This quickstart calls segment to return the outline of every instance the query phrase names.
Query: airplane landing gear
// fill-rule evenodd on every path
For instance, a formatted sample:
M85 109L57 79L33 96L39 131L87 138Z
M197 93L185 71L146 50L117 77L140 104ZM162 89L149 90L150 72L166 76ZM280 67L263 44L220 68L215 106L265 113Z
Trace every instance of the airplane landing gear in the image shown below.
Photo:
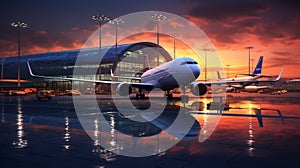
M145 99L145 94L141 92L143 91L141 90L140 88L138 93L136 93L136 99Z
M186 95L186 86L182 86L181 88L183 95L181 97L181 102L184 103L188 103L189 99L189 97L190 96Z
M168 97L166 98L170 100L173 99L173 94L169 92L171 91L168 91L165 93L165 97Z
M181 98L181 102L184 103L188 103L189 99L189 96L187 95L182 95Z

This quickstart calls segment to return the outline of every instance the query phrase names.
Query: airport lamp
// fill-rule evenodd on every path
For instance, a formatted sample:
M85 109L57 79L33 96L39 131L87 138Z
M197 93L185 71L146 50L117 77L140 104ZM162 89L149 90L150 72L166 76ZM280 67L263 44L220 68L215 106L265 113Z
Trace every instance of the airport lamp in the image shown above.
M104 15L94 15L93 17L92 15L92 20L98 21L99 33L99 57L101 57L102 43L102 33L101 35L102 29L101 31L102 27L102 23L106 21L109 21L110 20L109 17L108 17ZM101 62L100 60L99 71L99 80L101 80L102 69L101 68Z
M207 48L204 48L203 50L205 53L205 69L204 67L205 73L205 83L207 80L207 51L211 50Z
M251 72L253 72L253 65L254 59L250 59L251 63Z
M20 63L21 47L21 29L24 28L28 27L28 25L26 23L22 22L13 22L12 21L11 26L17 28L18 32L18 87L20 87Z
M5 56L3 59L2 57L2 61L1 72L1 78L4 79L4 62L6 58Z
M116 52L115 65L117 65L118 57L118 47L117 49L118 41L118 25L124 23L124 22L121 18L117 18L109 21L110 24L114 24L116 25L115 28L115 34L116 32L115 39L115 50Z
M248 57L248 73L250 76L250 50L254 48L253 46L248 46L244 48L247 49L248 49L248 54L249 52Z
M96 15L92 16L92 19L96 21L98 21L99 29L99 52L101 52L101 46L102 48L101 39L101 35L102 37L101 33L101 29L103 21L108 21L110 20L107 16L103 15Z
M156 14L152 15L153 22L154 20L156 23L157 29L157 33L156 31L157 35L157 49L158 55L157 60L158 66L159 64L159 54L160 56L159 51L159 22L165 20L167 17L165 15L159 14Z
M180 37L180 35L178 34L170 34L170 37L174 38L173 39L173 43L174 49L173 47L174 57L174 61L176 58L176 39Z

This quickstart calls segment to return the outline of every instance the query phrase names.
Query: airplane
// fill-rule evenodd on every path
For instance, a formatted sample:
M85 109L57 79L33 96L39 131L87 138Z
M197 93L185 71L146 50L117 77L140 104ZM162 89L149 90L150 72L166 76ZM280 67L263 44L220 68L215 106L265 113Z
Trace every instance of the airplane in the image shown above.
M218 79L218 81L222 81L227 82L229 83L226 83L226 91L232 91L236 90L245 89L251 91L267 88L269 88L269 86L259 86L261 87L255 86L248 86L254 83L258 84L255 82L251 82L254 81L255 80L259 82L269 82L268 80L264 81L260 80L260 81L257 79L266 77L269 78L273 76L262 75L261 72L262 72L263 56L260 56L260 57L256 66L252 74L241 74L239 75L244 75L243 77L229 78L221 78L219 71L217 71ZM282 70L283 73L284 69L284 67ZM282 74L281 72L280 74ZM248 82L249 80L250 82Z
M186 86L190 86L192 93L197 96L201 96L206 94L208 90L208 86L215 84L221 85L222 84L228 84L235 83L238 81L225 81L203 82L197 82L196 80L201 73L200 68L198 64L194 59L186 57L181 57L183 58L178 58L158 66L143 73L140 78L140 83L136 82L107 81L99 80L94 80L75 78L67 78L50 76L46 76L38 75L34 74L28 61L27 62L28 69L31 76L34 77L49 79L56 79L74 81L89 82L107 84L113 84L117 85L117 93L121 96L129 96L132 92L132 88L138 88L138 92L136 95L137 98L145 98L145 93L144 95L143 90L151 91L152 89L157 88L166 91L166 95L169 99L173 97L170 91L176 88L181 88L183 94L181 98L184 102L188 101L188 97L185 92ZM251 79L246 80L240 80L237 82L257 83L259 81ZM265 80L265 82L274 82L278 81L282 77L282 70L278 77L274 80Z
M232 81L249 80L254 80L262 77L261 73L262 69L263 57L262 55L259 59L259 60L252 74L241 74L239 75L244 75L243 77L227 78L222 78L220 75L219 71L217 71L218 79L218 80L227 81ZM267 76L262 76L265 77Z
M266 86L262 86L248 85L250 86L245 86L244 90L247 92L256 92L256 93L262 90L270 90L274 89L274 86L268 86L264 85Z
M289 83L298 82L300 82L300 79L292 79L288 80Z

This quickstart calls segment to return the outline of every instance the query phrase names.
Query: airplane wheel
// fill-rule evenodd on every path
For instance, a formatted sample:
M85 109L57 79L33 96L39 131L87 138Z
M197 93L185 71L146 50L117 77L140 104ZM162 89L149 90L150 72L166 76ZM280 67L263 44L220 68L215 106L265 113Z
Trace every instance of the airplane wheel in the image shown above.
M169 100L173 99L173 95L171 94L167 94L167 99L171 99Z
M136 99L145 99L145 94L142 94L136 93Z
M186 95L182 95L181 98L181 102L184 103L188 103L189 99L190 98Z

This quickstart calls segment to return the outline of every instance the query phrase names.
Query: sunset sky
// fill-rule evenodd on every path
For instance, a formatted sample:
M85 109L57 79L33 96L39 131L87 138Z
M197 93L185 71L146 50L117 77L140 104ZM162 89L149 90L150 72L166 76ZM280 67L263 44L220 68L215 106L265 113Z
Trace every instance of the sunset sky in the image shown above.
M283 66L285 70L283 77L300 77L300 54L299 50L300 46L300 1L294 0L209 0L166 0L162 1L156 0L147 1L129 0L125 1L99 0L92 0L88 1L80 0L66 0L62 1L54 0L49 1L33 0L22 1L20 0L10 0L0 6L0 57L13 56L17 55L17 32L9 24L14 21L24 21L30 26L22 31L22 54L42 53L54 51L60 51L81 48L90 36L97 30L97 26L91 17L97 14L103 14L112 18L121 17L124 15L141 11L162 11L175 14L189 20L195 24L208 36L221 58L223 66L230 65L230 74L233 78L235 74L248 72L248 51L244 47L249 46L255 47L251 51L251 56L254 60L254 67L260 55L264 55L264 63L263 74L277 75ZM148 38L146 37L140 41L156 42L156 37ZM171 39L170 44L165 48L173 55L172 43ZM176 22L167 17L169 23L173 23L175 27L180 25L176 25ZM178 55L183 54L180 50L180 38L178 44ZM120 34L122 34L122 27L120 24ZM168 41L162 37L162 41ZM111 35L112 39L115 37Z

